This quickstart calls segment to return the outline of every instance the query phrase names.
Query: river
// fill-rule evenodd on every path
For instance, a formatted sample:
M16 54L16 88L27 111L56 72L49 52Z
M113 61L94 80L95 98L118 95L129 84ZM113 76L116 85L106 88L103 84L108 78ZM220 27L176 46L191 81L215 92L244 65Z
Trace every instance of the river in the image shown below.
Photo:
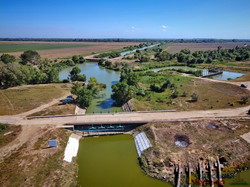
M95 98L91 103L86 112L89 113L101 113L116 112L120 112L122 111L121 107L114 107L112 106L115 101L111 98L112 90L111 86L116 83L120 80L120 74L121 73L110 70L104 68L93 62L89 63L85 63L76 65L77 66L81 69L81 74L85 74L88 81L90 77L95 77L99 83L107 84L106 85L106 89L102 91L99 95L99 97ZM60 72L59 75L59 80L62 80L67 79L73 67L68 67Z

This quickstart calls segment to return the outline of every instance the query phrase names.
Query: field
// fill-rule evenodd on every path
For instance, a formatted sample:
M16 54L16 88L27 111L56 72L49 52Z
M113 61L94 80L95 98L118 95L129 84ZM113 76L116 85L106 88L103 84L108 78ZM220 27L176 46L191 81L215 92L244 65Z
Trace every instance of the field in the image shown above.
M57 115L74 114L75 114L75 110L76 106L75 104L65 104L57 103L40 111L32 114L27 117L36 116L44 116Z
M21 126L14 126L7 124L1 124L0 122L0 148L4 146L15 139L20 133L21 129Z
M0 148L1 161L0 164L0 186L9 186L13 187L26 186L61 186L65 187L72 186L76 186L77 165L74 159L72 163L67 163L63 161L64 153L68 138L71 132L64 129L54 128L48 126L44 127L32 126L23 126L21 134L12 142L10 142L8 147L15 146L15 148L10 151L9 154L3 157L1 154L5 150ZM48 148L48 139L57 139L59 144L57 148ZM23 142L20 144L19 142Z
M69 93L69 85L61 84L49 84L47 85L40 85L22 86L1 90L0 91L1 98L0 99L0 115L12 115L17 114L28 111L37 107L45 103L49 102L55 98L57 98L61 97L67 93Z
M137 45L140 43L136 42L6 42L4 41L0 42L0 56L2 54L1 53L5 53L8 51L13 51L7 53L18 57L21 53L27 49L37 50L43 59L44 58L64 58L75 55L84 55L84 56L96 53L106 52L107 51L116 49L120 49L127 46L133 45Z
M149 93L145 96L137 96L132 101L134 108L139 111L158 110L165 110L174 109L178 111L202 110L206 110L228 108L234 108L239 107L247 105L240 102L243 96L249 96L249 92L243 88L235 85L205 80L193 79L175 74L168 74L164 75L159 73L157 76L144 76L140 77L139 83L140 87L145 89ZM150 85L153 83L162 82L165 80L170 80L171 84L175 85L178 96L177 98L171 98L173 91L169 87L163 92L158 93L150 90ZM194 102L191 101L191 96L194 92L199 95L198 101ZM183 94L185 91L185 95Z
M93 45L83 44L71 44L51 43L0 43L0 53L18 52L22 52L28 50L42 50L59 49L68 48L72 48L92 46Z
M181 51L179 50L186 49L190 49L192 51L201 51L212 50L216 50L218 46L222 46L222 48L227 49L235 48L237 46L241 47L245 44L246 44L250 45L250 43L248 42L225 42L223 43L174 43L170 44L167 48L167 51L171 53L177 53Z
M242 135L250 131L249 119L205 120L201 120L193 121L173 122L152 123L139 127L139 131L144 131L150 139L153 147L144 152L141 161L141 166L148 175L165 180L169 180L173 182L175 164L181 164L182 169L184 170L190 162L193 173L193 183L195 183L195 177L197 177L196 168L198 164L198 160L200 160L203 168L204 178L208 178L206 165L208 158L211 162L215 162L216 157L219 156L222 164L224 165L223 174L230 174L241 165L249 163L250 153L250 148L248 143L240 137ZM176 144L177 141L182 141L182 144ZM183 172L182 175L184 179L185 173ZM186 183L183 179L182 184ZM168 176L164 178L163 176Z

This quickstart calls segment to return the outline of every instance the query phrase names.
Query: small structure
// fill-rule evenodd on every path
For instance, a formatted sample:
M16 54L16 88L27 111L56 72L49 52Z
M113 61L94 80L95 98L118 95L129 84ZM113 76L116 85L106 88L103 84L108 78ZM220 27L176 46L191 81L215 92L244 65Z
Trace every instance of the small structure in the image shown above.
M209 69L207 71L203 71L203 75L202 76L203 78L207 77L211 77L216 75L223 74L223 68L221 67L215 67L211 68L207 68Z
M73 157L76 157L78 152L79 145L79 141L81 137L81 136L74 134L72 134L69 138L64 154L64 158L63 160L67 162L72 162Z
M57 147L58 145L58 144L57 140L50 140L48 141L49 147Z
M245 88L249 87L248 86L247 84L241 84L240 87Z
M137 151L139 156L141 156L143 151L147 149L152 146L149 141L144 132L143 132L139 133L139 134L135 136L135 143Z
M66 96L68 97L59 101L63 103L63 104L67 104L74 103L75 100L74 99L72 96Z

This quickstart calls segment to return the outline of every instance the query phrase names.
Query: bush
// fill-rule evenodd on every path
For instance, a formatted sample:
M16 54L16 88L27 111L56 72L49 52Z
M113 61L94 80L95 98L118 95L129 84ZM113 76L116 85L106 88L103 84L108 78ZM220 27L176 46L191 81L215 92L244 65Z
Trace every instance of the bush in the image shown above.
M249 100L249 97L247 96L242 96L241 99L240 103L241 102L243 104L247 104Z
M199 97L199 95L195 93L194 92L191 96L191 101L194 102L198 101Z

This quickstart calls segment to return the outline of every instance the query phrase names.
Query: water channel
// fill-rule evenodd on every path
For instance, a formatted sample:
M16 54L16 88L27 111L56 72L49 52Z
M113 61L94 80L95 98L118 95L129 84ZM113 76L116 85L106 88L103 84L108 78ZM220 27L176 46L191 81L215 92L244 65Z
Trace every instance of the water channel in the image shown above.
M80 144L77 161L79 166L78 181L82 186L91 187L158 187L164 187L173 186L162 181L151 178L145 175L140 168L137 159L138 155L137 155L134 142L133 137L129 135L118 135L94 138L96 137L85 138L79 142ZM119 81L120 77L119 72L111 71L97 65L97 63L85 63L77 65L81 70L81 74L85 74L87 78L94 77L101 83L106 84L107 88L100 94L100 96L93 101L87 111L88 113L117 112L121 111L121 107L113 107L114 100L111 99L111 95L112 91L111 86ZM234 178L225 180L225 186L236 186L242 181L250 184L249 178L250 174L250 170L248 170L239 174ZM60 80L67 79L72 66L61 71L59 75Z
M118 112L122 111L120 107L114 107L112 106L115 101L111 98L112 90L111 86L119 81L120 77L120 73L110 70L104 68L100 66L98 66L98 63L91 62L91 63L78 64L77 66L81 69L81 74L85 74L88 81L90 77L95 77L99 83L107 84L106 85L106 89L101 92L98 97L93 100L87 110L87 113L103 113L114 112ZM62 80L67 79L73 67L70 67L63 70L59 73L59 79Z

